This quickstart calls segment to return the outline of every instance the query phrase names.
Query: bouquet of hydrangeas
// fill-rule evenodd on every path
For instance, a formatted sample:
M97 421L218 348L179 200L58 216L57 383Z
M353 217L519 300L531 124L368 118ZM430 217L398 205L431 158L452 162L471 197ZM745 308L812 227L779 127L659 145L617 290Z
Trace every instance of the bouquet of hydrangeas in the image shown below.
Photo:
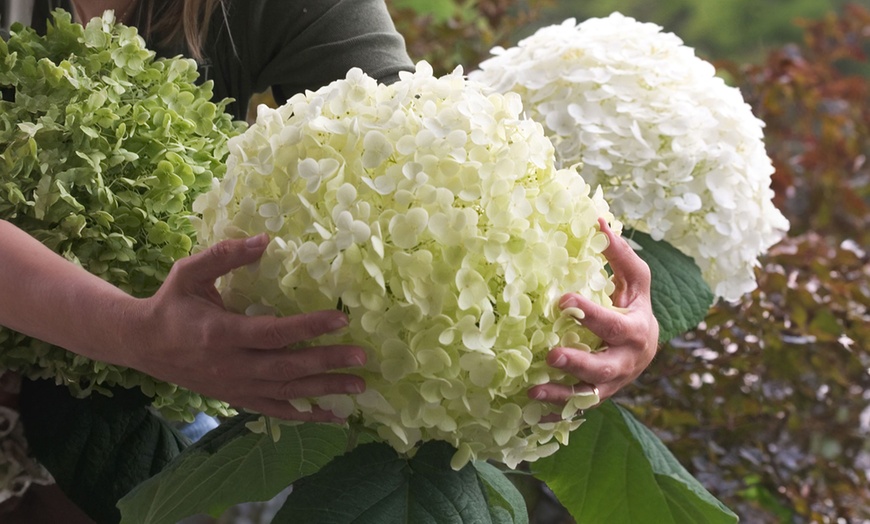
M661 32L661 27L615 14L577 24L572 20L542 29L510 49L497 48L471 77L501 92L518 92L530 117L543 124L554 145L561 166L579 165L582 176L594 187L601 187L616 216L628 226L647 232L656 240L663 239L693 258L715 294L733 301L755 287L754 270L758 256L783 237L789 223L771 202L770 177L774 168L764 149L761 121L755 118L739 92L715 76L714 66L699 58L676 35Z
M213 104L211 84L196 85L196 63L185 59L156 59L136 30L115 23L111 11L83 26L71 22L69 13L57 11L45 37L19 24L13 27L9 42L0 42L0 84L5 92L0 111L0 216L19 226L59 254L136 296L149 296L157 290L175 260L190 253L194 231L188 217L194 196L211 187L211 179L224 173L227 139L241 130L223 110L225 103ZM81 396L113 386L140 387L164 412L190 420L192 408L227 414L226 405L162 382L136 371L90 360L0 327L0 368L18 371L32 378L54 378Z
M315 402L343 416L354 416L401 452L411 451L421 441L444 440L458 448L452 464L457 469L473 458L495 458L511 466L553 453L581 421L571 417L600 400L583 387L563 409L528 398L528 387L550 381L572 384L577 380L549 367L544 360L549 349L559 344L593 351L601 341L577 323L581 311L559 311L558 299L566 291L577 291L606 306L614 286L605 268L606 238L597 227L598 216L613 220L601 192L593 192L575 170L554 168L554 150L539 124L522 117L522 103L517 95L486 94L484 88L463 78L461 70L437 79L425 61L393 85L381 85L355 68L346 77L314 92L297 95L277 110L260 107L255 125L231 141L227 173L212 191L201 196L193 207L199 215L198 241L206 246L224 239L268 232L273 239L257 266L235 271L218 283L226 305L237 312L294 314L338 307L349 312L350 328L327 342L359 344L367 348L366 392L356 396L329 396ZM294 403L301 410L311 406L306 399Z

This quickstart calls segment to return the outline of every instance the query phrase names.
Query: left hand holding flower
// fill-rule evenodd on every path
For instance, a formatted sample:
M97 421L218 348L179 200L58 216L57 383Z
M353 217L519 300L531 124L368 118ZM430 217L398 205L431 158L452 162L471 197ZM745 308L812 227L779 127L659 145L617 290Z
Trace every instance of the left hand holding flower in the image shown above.
M546 361L552 366L577 377L580 382L574 387L552 383L535 386L529 390L529 395L533 398L561 405L574 393L586 388L593 390L597 388L601 400L608 398L639 376L656 354L659 330L658 324L653 314L650 295L651 276L648 266L633 250L626 240L613 233L603 219L599 219L600 228L608 237L610 244L604 253L613 270L616 288L612 297L614 306L621 309L608 309L578 294L572 293L565 294L560 301L560 308L575 307L586 313L582 323L603 340L602 349L594 353L567 347L558 347L551 350Z

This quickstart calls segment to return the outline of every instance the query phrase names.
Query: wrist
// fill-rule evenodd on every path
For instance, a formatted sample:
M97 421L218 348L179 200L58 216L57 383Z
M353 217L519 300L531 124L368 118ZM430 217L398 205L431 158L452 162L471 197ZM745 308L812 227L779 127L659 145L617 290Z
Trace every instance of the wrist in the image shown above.
M128 295L117 304L116 314L111 331L104 347L96 349L106 354L98 360L134 369L141 369L142 365L140 359L144 352L143 348L147 347L155 329L151 320L153 316L151 305L153 300L145 298L136 298Z

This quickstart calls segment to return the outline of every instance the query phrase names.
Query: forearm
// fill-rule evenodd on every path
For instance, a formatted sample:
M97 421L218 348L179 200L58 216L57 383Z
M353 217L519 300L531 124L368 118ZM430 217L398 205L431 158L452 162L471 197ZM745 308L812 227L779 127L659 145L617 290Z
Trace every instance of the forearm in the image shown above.
M125 323L124 317L136 300L119 289L57 255L26 233L8 222L0 220L0 325L4 326L94 359L123 364L121 337L120 331Z

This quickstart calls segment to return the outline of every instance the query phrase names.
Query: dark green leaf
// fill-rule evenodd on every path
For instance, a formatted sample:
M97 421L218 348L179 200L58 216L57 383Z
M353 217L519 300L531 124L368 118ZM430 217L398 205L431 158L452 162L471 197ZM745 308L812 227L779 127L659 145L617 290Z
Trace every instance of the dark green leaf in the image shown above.
M136 390L115 389L113 398L97 394L85 399L73 398L67 387L43 381L24 381L21 397L21 414L31 452L49 470L68 497L99 524L119 522L120 514L115 506L118 500L136 485L157 473L186 447L186 439L147 407L151 400Z
M401 457L385 443L373 443L360 446L350 453L338 458L314 475L300 480L275 518L273 524L315 522L319 524L353 523L357 524L410 523L416 524L481 523L504 523L527 522L526 512L517 506L519 496L506 480L500 482L487 466L466 465L461 471L453 471L449 464L455 449L443 442L431 442L423 445L412 458Z
M638 231L628 230L623 234L643 248L636 252L649 266L652 274L652 300L653 310L660 327L660 341L666 341L697 326L704 318L713 302L714 295L702 277L700 270L693 260L666 242L653 240L649 235Z
M658 438L624 409L610 402L606 402L601 406L587 413L587 421L571 435L570 443L552 456L539 460L531 465L533 474L546 483L578 522L606 522L610 524L660 524L733 523L737 521L737 516L715 498L682 467Z
M486 462L479 461L473 463L481 482L486 489L490 510L494 523L511 523L524 524L528 523L528 511L522 495L500 470Z
M269 500L299 478L313 473L337 455L347 450L348 431L340 427L322 424L303 424L295 426L282 426L280 441L274 442L270 435L253 433L245 427L246 423L259 417L251 415L236 416L212 431L182 454L161 473L141 484L119 503L124 523L173 524L185 517L202 513L218 515L232 505L244 502Z

